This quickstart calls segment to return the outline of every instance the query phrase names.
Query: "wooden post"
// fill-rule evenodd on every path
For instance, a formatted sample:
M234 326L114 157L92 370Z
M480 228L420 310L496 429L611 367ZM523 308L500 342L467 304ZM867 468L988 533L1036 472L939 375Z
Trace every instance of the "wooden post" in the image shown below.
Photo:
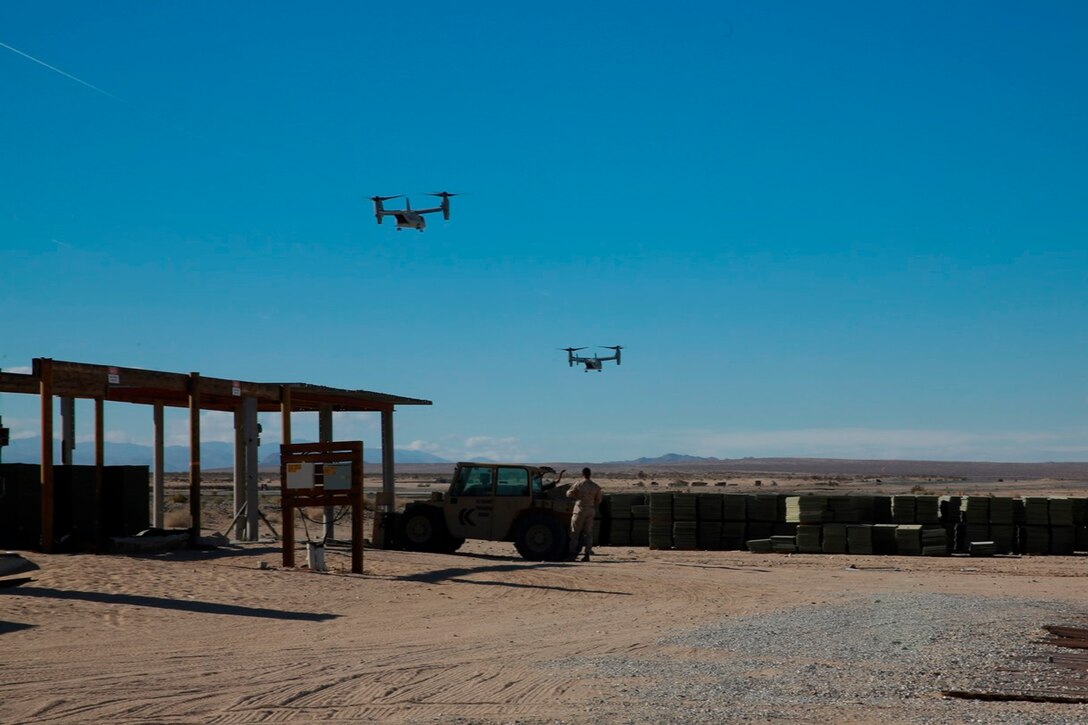
M196 372L190 372L189 404L190 420L190 463L189 488L191 523L191 539L194 544L200 536L201 524L201 512L200 489L201 478L200 455L200 412L201 408L200 391L200 375Z
M69 466L73 465L73 450L75 446L75 399L70 397L60 397L61 427L62 431L61 458L62 465Z
M282 442L289 445L292 441L291 428L291 392L289 387L285 386L281 386L281 406L282 428Z
M244 498L246 505L245 540L256 542L259 538L259 515L258 468L259 464L258 447L259 442L258 423L258 400L253 397L243 398L243 432L245 456L244 467L245 471Z
M381 411L382 451L382 496L380 500L382 505L375 505L375 533L381 535L381 541L375 541L374 546L385 548L388 535L384 527L389 517L382 515L394 512L396 507L395 500L395 471L394 448L393 407ZM379 520L383 521L381 527L377 525Z
M156 402L153 409L154 434L153 455L153 488L152 500L153 526L157 528L164 528L164 511L165 507L164 494L164 428L163 413L164 407L162 403Z
M285 498L281 503L281 509L283 517L282 525L283 553L283 567L294 567L295 542L294 527L294 508ZM286 445L291 445L291 395L289 386L281 386L282 443ZM280 463L281 471L281 482L285 480L286 472L286 467L281 449Z
M52 383L52 359L42 358L38 362L41 421L41 464L40 468L41 490L41 545L44 552L51 553L54 548L54 530L55 510L53 464L53 406Z
M319 442L325 443L329 443L333 441L333 419L331 407L323 406L319 411ZM325 506L323 514L324 541L328 542L334 540L334 508L331 506Z
M104 521L104 498L103 494L104 454L104 439L105 435L104 416L104 398L94 398L95 444L95 509L94 514L96 547L101 546L105 536Z
M356 460L352 461L352 488L353 492L352 503L352 573L364 574L364 531L363 520L365 513L364 508L365 496L363 486L363 453L361 446Z
M233 506L234 520L237 524L234 537L238 541L246 540L246 526L239 513L246 502L245 490L246 472L246 441L244 433L244 414L243 407L234 409L234 468L233 491ZM231 531L227 531L228 537Z

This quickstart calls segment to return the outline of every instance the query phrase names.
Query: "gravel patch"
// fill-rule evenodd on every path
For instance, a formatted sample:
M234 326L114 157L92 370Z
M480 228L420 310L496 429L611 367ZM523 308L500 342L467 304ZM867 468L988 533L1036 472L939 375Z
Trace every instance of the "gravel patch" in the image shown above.
M793 721L797 722L870 721L921 723L967 722L1045 724L1088 722L1088 705L1007 702L997 703L941 698L941 690L1024 690L1041 679L1047 665L1025 659L1054 650L1038 644L1043 625L1066 622L1076 615L1056 603L927 593L923 594L893 594L847 599L840 605L809 606L729 619L660 641L655 655L572 658L554 664L563 668L587 668L592 678L611 681L610 696L601 702L609 721L691 723Z

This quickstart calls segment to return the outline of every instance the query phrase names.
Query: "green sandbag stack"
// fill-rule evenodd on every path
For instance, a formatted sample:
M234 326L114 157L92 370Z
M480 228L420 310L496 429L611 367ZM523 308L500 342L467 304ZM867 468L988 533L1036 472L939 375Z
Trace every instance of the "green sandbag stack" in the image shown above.
M645 547L649 545L649 523L650 507L648 503L639 503L631 505L631 531L630 542L632 546L639 547ZM646 499L644 494L641 499Z
M721 546L722 531L723 523L720 521L699 521L698 526L697 541L699 549L706 550L718 550Z
M961 497L957 496L945 495L939 497L940 515L942 523L946 525L953 525L961 522L962 519L961 514Z
M996 497L990 500L990 509L989 522L991 526L996 525L1011 525L1015 524L1015 514L1014 499L1006 497Z
M960 524L958 528L959 530L960 550L966 550L971 542L988 541L993 541L992 527L987 524Z
M679 493L673 495L673 522L697 522L697 503L698 495L692 494Z
M873 514L872 523L877 524L887 524L892 521L891 514L891 496L883 495L873 497Z
M961 505L962 521L967 524L972 525L989 525L990 521L990 498L981 496L968 496L961 499Z
M1045 555L1050 553L1050 528L1047 526L1041 526L1029 525L1021 528L1021 552L1027 554L1034 554Z
M746 546L748 550L754 553L773 553L773 546L770 538L762 538L760 539L754 539L746 541Z
M720 548L724 550L743 550L746 548L747 534L747 523L739 521L726 521L722 523L722 533L720 541Z
M921 536L922 526L915 524L903 524L896 527L896 538L897 550L900 555L921 555L922 551L922 543Z
M803 496L786 496L786 522L805 524L819 524L830 520L831 514L828 503L828 497L816 495L807 495Z
M701 494L697 496L697 518L700 523L707 522L722 522L723 505L722 494L711 493L709 494Z
M612 546L631 546L631 510L638 494L627 494L619 493L605 496L603 508L608 522L607 528L608 544Z
M632 520L629 518L612 518L609 523L609 537L608 542L610 546L628 546L632 545L631 535L632 527Z
M723 521L732 522L742 522L747 521L747 496L740 494L722 494L723 514Z
M1070 499L1073 510L1074 526L1083 526L1088 525L1088 498L1080 497Z
M874 524L872 531L873 553L880 555L895 555L898 551L895 532L897 528L897 524L880 523L882 524Z
M828 523L823 525L821 547L823 553L834 554L843 554L847 553L847 525L839 523Z
M854 521L862 524L871 525L875 519L875 496L867 495L855 495L847 497L850 502L850 514Z
M748 496L747 515L748 522L775 522L780 520L778 513L779 497L775 494L756 494Z
M872 536L872 526L865 524L846 525L847 541L847 549L849 554L869 555L873 553Z
M609 530L602 527L602 519L599 517L595 517L592 524L592 533L593 541L599 546L611 545L611 540L610 536L606 541L601 532Z
M933 525L941 523L940 512L940 500L938 496L924 495L915 496L915 523L926 525Z
M618 493L605 496L603 509L604 509L606 517L613 519L631 519L631 508L635 500L636 494L626 494Z
M651 549L670 549L672 545L673 505L673 494L665 492L654 492L649 494L649 508L650 515L648 536L649 540L648 544Z
M839 523L851 524L852 523L859 523L857 508L849 496L834 496L829 498L829 507L831 511L830 520Z
M1072 499L1065 497L1050 497L1048 511L1050 523L1050 553L1054 555L1070 555L1074 552L1076 543L1076 531L1074 525L1074 509Z
M748 539L768 539L775 534L775 524L772 522L758 521L750 521L746 523L746 535Z
M1075 551L1088 552L1088 526L1084 525L1075 527Z
M796 540L794 536L777 535L770 538L773 553L796 553L797 549Z
M1050 555L1072 555L1076 547L1076 529L1072 526L1050 526Z
M946 531L943 527L937 526L923 526L921 533L922 556L947 556L949 553L948 536Z
M1017 552L1018 548L1016 538L1017 526L1010 524L992 524L990 527L990 536L993 542L995 553L1006 554Z
M891 522L897 524L914 524L916 512L916 501L914 496L908 495L896 495L892 497L891 516Z
M1053 527L1057 526L1064 527L1070 527L1074 526L1074 512L1072 500L1067 497L1050 497L1048 500L1048 506L1049 524Z
M984 541L982 542L971 542L968 546L968 553L973 557L986 557L993 556L996 552L996 547L995 542L989 541Z
M672 536L673 540L673 547L680 550L693 550L698 548L698 525L696 521L688 521L674 520Z
M796 542L797 548L800 553L822 553L821 540L822 526L813 524L799 524L797 529L796 538Z
M1042 497L1025 497L1022 499L1024 506L1024 522L1027 527L1044 527L1049 526L1050 522L1049 515L1049 499Z

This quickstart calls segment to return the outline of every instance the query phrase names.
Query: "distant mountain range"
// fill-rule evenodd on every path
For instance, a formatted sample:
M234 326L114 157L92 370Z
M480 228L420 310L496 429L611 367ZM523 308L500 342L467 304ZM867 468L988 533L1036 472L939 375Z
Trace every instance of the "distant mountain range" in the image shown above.
M714 457L702 457L673 453L669 453L658 457L650 458L644 457L632 460L604 462L609 463L633 465L656 465L686 463L713 463L722 460Z
M106 465L152 465L153 450L151 446L127 443L115 443L107 442L104 447ZM35 464L40 463L40 437L12 440L8 447L0 449L0 461L7 463L20 463ZM201 467L205 469L233 468L234 446L230 443L210 441L200 444ZM189 446L164 446L164 469L171 472L185 471L189 469L190 454ZM395 463L449 463L445 459L420 451L400 449L394 449ZM73 453L74 464L89 465L94 464L94 447L92 443L78 443ZM260 458L260 466L273 467L280 465L278 446L267 445L258 450L264 455ZM381 448L368 448L364 446L364 463L380 463L382 454ZM55 461L59 462L60 442L56 441L54 448Z

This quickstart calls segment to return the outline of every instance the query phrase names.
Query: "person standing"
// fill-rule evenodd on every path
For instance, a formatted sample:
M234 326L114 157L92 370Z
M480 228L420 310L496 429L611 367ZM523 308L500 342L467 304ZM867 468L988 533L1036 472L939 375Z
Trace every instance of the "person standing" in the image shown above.
M588 562L592 553L593 541L593 521L596 509L603 499L603 492L600 486L591 479L591 469L587 467L582 470L583 480L573 485L567 492L567 497L574 499L575 503L571 520L570 539L570 558L575 559L584 542L585 551L582 561Z

